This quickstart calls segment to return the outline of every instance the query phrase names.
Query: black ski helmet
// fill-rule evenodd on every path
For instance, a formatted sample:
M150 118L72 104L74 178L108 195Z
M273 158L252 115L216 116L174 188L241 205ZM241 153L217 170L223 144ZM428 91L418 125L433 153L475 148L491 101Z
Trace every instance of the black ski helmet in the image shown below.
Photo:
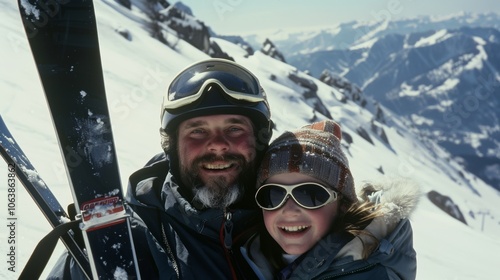
M223 114L232 114L243 115L249 118L254 125L257 148L257 155L262 154L266 148L272 135L272 124L270 110L266 95L257 78L247 69L229 60L213 58L192 64L175 76L164 96L161 111L161 133L168 138L175 137L179 124L183 121L191 118L208 115Z

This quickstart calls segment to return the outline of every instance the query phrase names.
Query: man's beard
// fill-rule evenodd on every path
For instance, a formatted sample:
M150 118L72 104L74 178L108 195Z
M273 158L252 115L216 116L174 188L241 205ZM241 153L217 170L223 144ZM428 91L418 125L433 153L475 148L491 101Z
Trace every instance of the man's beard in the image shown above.
M206 208L212 208L223 209L239 201L244 195L246 186L251 188L254 181L255 173L254 162L247 162L243 155L233 154L218 156L212 154L208 154L195 159L190 166L184 166L180 168L180 174L183 181L187 187L191 188L193 196L193 202L199 203ZM223 176L213 177L207 182L203 182L198 172L201 167L203 162L213 162L215 161L232 161L237 162L241 172L237 175L235 182L228 182L227 178Z

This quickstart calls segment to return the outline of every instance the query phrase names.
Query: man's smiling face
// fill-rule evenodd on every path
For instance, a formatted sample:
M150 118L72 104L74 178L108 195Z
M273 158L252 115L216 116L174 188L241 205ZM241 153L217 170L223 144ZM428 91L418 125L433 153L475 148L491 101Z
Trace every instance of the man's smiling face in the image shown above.
M224 204L232 203L242 195L242 191L238 186L240 175L254 169L256 152L255 147L255 137L252 123L249 118L239 115L209 115L186 120L180 124L178 134L178 151L181 179L185 185L192 188L196 198L196 192L201 190L202 196L209 196L201 199L203 204L210 207L223 207L228 205L219 205L221 199L225 201ZM216 199L218 202L208 202Z

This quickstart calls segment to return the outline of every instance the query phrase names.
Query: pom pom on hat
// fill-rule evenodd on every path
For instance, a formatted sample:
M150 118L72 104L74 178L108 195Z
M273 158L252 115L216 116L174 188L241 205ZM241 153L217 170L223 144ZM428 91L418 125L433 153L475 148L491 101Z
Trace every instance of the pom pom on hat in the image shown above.
M350 171L347 158L343 152L340 145L341 135L341 128L336 122L327 120L307 125L297 130L285 132L277 138L271 143L262 160L257 179L258 186L265 182L271 176L284 173L292 173L296 172L308 175L320 180L326 184L331 188L341 193L352 202L357 201L353 178Z

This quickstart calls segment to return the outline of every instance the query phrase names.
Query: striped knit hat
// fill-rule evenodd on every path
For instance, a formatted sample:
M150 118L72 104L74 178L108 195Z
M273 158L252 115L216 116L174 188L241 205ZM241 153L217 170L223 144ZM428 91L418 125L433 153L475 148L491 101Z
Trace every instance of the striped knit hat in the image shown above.
M352 202L357 201L354 185L353 178L349 169L348 161L345 155L341 149L340 141L341 137L341 128L337 123L329 120L322 121L310 124L292 132L285 132L272 142L264 156L259 170L257 179L258 187L270 177L277 174L299 172L316 178L327 184L331 188L341 193Z

